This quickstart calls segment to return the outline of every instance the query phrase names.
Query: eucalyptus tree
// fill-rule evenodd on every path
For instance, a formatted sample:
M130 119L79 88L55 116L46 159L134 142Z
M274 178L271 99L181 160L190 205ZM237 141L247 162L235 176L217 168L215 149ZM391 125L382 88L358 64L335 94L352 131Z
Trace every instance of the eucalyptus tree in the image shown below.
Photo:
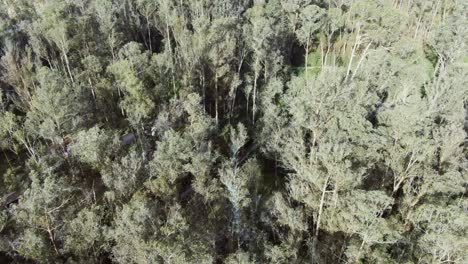
M329 72L322 71L308 86L305 76L295 77L289 85L288 91L283 95L279 115L290 116L285 124L278 123L279 127L271 126L270 134L273 140L265 142L265 147L274 153L283 166L292 171L289 176L287 193L289 197L304 204L306 214L312 221L314 227L311 239L311 257L318 258L317 239L322 229L328 232L337 232L332 231L328 221L333 219L325 216L335 211L345 218L350 216L339 202L359 195L356 191L371 170L373 162L379 162L382 158L380 151L385 141L378 135L370 123L365 119L367 110L363 107L376 99L376 95L368 94L366 86L355 86L341 85L340 78L331 80L328 76L344 76L345 72L343 68ZM378 217L372 221L382 222L378 215L368 212L374 217ZM343 229L339 231L352 235L354 231ZM273 89L281 88L280 84L272 85ZM379 210L384 211L388 205L382 205ZM361 238L364 242L366 237L362 234ZM366 226L360 226L364 231ZM384 201L392 200L387 197ZM277 93L282 91L272 90Z
M87 130L80 131L74 135L74 141L75 141L71 147L73 156L76 156L77 159L86 164L99 170L103 168L110 160L111 156L116 154L120 147L120 140L115 132L108 129L102 129L97 126L95 126Z
M83 208L82 210L78 212L75 218L66 223L66 228L64 233L63 244L64 252L66 252L74 255L77 261L85 261L89 263L98 263L101 254L110 249L105 236L105 231L106 231L104 223L105 219L105 210L102 206L96 205L91 205L93 206Z
M145 43L151 52L153 51L152 37L151 33L153 20L154 15L157 10L157 4L155 1L139 0L137 1L136 2L136 7L144 17L146 24L146 32Z
M168 66L171 71L172 86L173 90L173 95L176 96L177 95L176 86L176 77L177 65L175 59L175 52L173 46L173 42L172 38L174 28L174 24L178 17L177 12L177 3L166 0L158 0L157 5L158 7L155 25L159 32L163 35L164 39L164 52L167 53Z
M247 229L246 223L249 223L246 209L251 208L250 213L255 215L255 211L260 198L258 185L260 180L260 169L256 159L251 158L241 164L242 160L240 153L241 148L245 146L248 138L245 126L240 122L236 128L230 128L230 159L223 162L218 172L221 182L225 188L225 194L232 205L232 225L234 236L237 240L237 248L248 242ZM253 223L256 221L249 221Z
M4 52L0 63L2 71L2 81L14 88L15 92L13 96L10 95L14 101L15 108L23 112L27 112L30 109L31 105L32 96L36 87L34 67L34 61L31 47L27 47L23 55L20 52L20 48L10 41L5 41Z
M252 54L253 60L251 65L251 69L253 72L252 83L252 122L255 122L255 117L257 110L257 98L259 83L259 79L261 76L264 64L268 57L268 52L274 51L273 45L276 38L275 25L278 18L272 13L268 13L273 10L268 9L268 4L262 3L257 3L247 11L248 24L245 27L245 37L247 40L247 44ZM265 70L264 78L266 78L267 73ZM246 96L250 97L249 91Z
M18 224L25 227L23 236L20 240L18 245L12 249L20 251L25 256L39 261L46 262L51 260L55 256L63 254L60 243L63 238L63 221L68 218L68 214L73 213L74 209L70 206L75 203L76 196L74 194L75 190L67 181L66 179L62 179L50 172L38 174L34 172L31 174L32 184L23 195L21 201L15 209L17 211L15 217Z
M226 79L232 71L232 67L235 56L236 39L235 26L236 20L231 18L219 18L213 21L208 34L208 45L210 49L208 53L208 58L213 69L214 73L214 90L215 112L215 119L217 123L219 119L219 114L220 94L225 94L226 92L220 90L221 82Z
M319 7L315 5L308 5L299 11L299 26L297 30L294 27L294 32L296 36L300 43L304 46L305 52L305 67L306 77L309 73L308 69L310 47L313 40L313 35L322 27L323 21L325 14L324 10Z
M130 42L122 47L119 53L119 60L116 61L108 67L108 71L115 76L118 91L123 98L120 103L123 113L129 117L130 121L135 128L140 128L144 119L149 118L155 106L153 99L154 95L151 91L151 82L149 74L150 56L149 52L142 51L141 47L142 46L134 42Z
M70 14L71 8L71 4L64 1L59 1L49 0L51 1L35 2L34 7L37 13L38 18L31 26L29 34L39 39L44 38L47 44L52 46L59 51L61 60L64 66L64 71L67 72L69 79L73 84L74 80L74 74L72 71L72 66L70 60L70 51L71 47L74 43L72 38L70 35L71 27L74 17ZM49 61L53 64L58 62ZM48 57L48 54L44 55Z
M72 132L86 121L87 105L89 103L80 86L70 84L65 80L59 71L43 67L38 70L37 74L38 88L36 89L31 101L31 110L27 114L27 120L25 124L27 131L30 135L38 136L56 142L61 141L61 138Z
M467 51L468 5L464 0L402 1L378 0L268 0L196 0L192 1L110 0L2 0L0 8L0 263L6 257L13 263L337 263L467 263L467 117ZM237 97L243 90L245 98Z
M179 182L183 179L193 175L193 188L197 192L207 201L211 201L219 196L219 182L215 179L211 178L210 171L218 155L209 137L214 131L214 121L206 115L200 105L200 97L195 94L188 94L185 102L177 100L173 101L166 111L161 112L156 121L153 128L160 138L157 143L157 147L152 159L149 163L150 177L145 184L155 195L169 199L175 195L179 186ZM179 131L177 126L180 120L184 120L184 115L187 115L188 126L182 131Z
M300 14L304 8L311 5L312 1L310 0L292 0L294 1L286 0L280 1L282 9L287 19L289 38L289 43L288 59L291 60L293 44L296 37L296 32L300 24Z
M95 16L98 23L100 31L105 35L107 40L106 42L110 50L113 59L117 58L116 57L116 51L117 51L121 41L121 32L119 32L118 27L119 20L118 19L118 15L120 12L118 4L116 1L108 0L101 1L93 1L89 7L90 12Z

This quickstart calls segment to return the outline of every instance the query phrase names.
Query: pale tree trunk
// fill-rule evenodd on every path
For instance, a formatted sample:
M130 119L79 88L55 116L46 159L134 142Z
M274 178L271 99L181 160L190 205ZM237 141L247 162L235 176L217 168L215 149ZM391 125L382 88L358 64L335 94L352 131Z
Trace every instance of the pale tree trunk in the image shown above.
M353 47L349 63L348 64L345 80L345 81L348 80L349 75L351 70L352 63L355 55L355 53L360 44L360 34L359 36L360 31L360 27L358 26L356 38L355 43Z
M174 96L178 97L176 96L176 92L175 77L175 73L174 70L175 64L173 56L172 47L170 36L170 32L169 25L167 22L168 18L166 14L166 27L167 43L170 54L171 60L171 73L172 77L173 89Z
M314 156L313 154L315 153L314 149L315 143L316 145L317 136L316 131L315 133L314 129L310 129L310 131L311 131L313 135L312 138L312 142L310 146L309 158L309 162L311 166L312 165Z
M394 183L393 194L395 194L400 188L403 183L407 178L410 170L416 163L418 160L414 158L414 151L411 155L410 160L404 172L398 177L400 178L395 178Z
M321 57L321 67L322 69L324 65L325 55L326 57L324 50L323 44L322 43L322 39L320 39L320 43Z
M48 234L50 240L53 246L54 250L57 255L60 255L60 253L57 247L55 239L54 230L56 228L51 228L50 218L48 214L46 216L47 228L40 228L43 230L45 229ZM57 207L60 208L60 207L61 206ZM47 211L46 213L48 213Z
M242 51L240 59L238 66L237 72L240 74L241 69L243 65L244 60L246 56L246 54L245 49L242 49Z
M53 229L52 231L48 225L47 229L47 233L48 231L49 238L53 246L54 250L57 255L61 255L60 254L56 245L55 238L54 239Z
M200 74L201 76L200 75L200 80L202 88L203 105L203 110L206 114L206 95L205 78L205 74L203 69L202 69Z
M64 47L64 45L62 42L62 50L63 54L67 69L71 82L74 83L73 75L72 75L69 61L67 53Z
M115 42L114 44L114 28L113 30L112 28L111 33L108 37L109 44L111 51L112 56L112 60L115 61L115 57L114 46Z
M360 247L358 251L358 254L355 261L357 262L355 263L359 262L360 256L361 258L362 250L363 249L365 244L365 240L363 238L363 240Z
M218 73L216 68L215 77L215 121L217 125L219 120L218 107Z
M148 40L150 51L153 52L152 48L151 33L150 29L150 25L148 17L146 17L147 27Z
M317 220L316 228L315 232L315 236L317 239L319 232L320 228L321 218L323 210L324 201L326 192L326 190L330 176L328 176L323 186L319 209Z
M314 257L316 256L316 252L315 254L317 248L318 238L320 227L321 218L323 210L324 201L326 192L326 187L327 187L330 176L328 176L322 189L322 193L321 198L319 210L317 218L316 229L312 239L311 252L312 263L313 261L314 263Z
M364 51L362 56L361 57L355 70L352 75L351 80L353 80L357 72L365 57L367 56L369 47L372 45L372 40L366 47Z
M322 67L326 66L327 65L328 57L330 52L331 40L331 35L329 36L327 36L327 49L324 60L324 63Z
M26 148L31 157L37 162L37 156L34 149L27 139L21 139L20 141Z
M422 16L420 16L417 23L415 31L413 38L416 38L418 36L419 30L421 24Z
M308 35L307 40L305 52L305 61L304 63L306 75L306 85L308 88L309 84L309 80L308 75L309 75L308 68L308 62L309 46L309 37Z
M342 54L343 59L346 55L346 52L348 41L345 41L341 47L340 46L340 50L342 53ZM340 41L344 40L343 39L342 33L340 30Z
M230 119L232 118L235 105L236 101L238 86L236 83L235 89L234 87L231 103L230 108L229 112L230 111L229 117Z
M253 124L255 123L256 105L256 98L258 81L259 75L259 71L258 69L260 62L258 58L256 58L255 61L255 65L254 67L255 71L254 76L253 95L252 99L253 103L252 110L252 120Z
M235 105L235 103L237 95L237 90L238 88L237 85L233 93L233 96L231 104L230 114L230 118L232 118L233 113ZM245 51L243 48L237 70L237 75L240 76L240 72L246 55L245 52Z
M88 76L88 80L92 94L94 101L96 101L96 97L93 85L91 80Z
M429 27L426 32L426 38L428 34L431 31L435 21L435 19L437 15L439 9L440 1L441 0L438 0L436 3L436 5L434 9L433 8L433 13L430 25L429 26Z
M252 119L253 125L255 122L256 105L257 82L258 77L258 73L259 72L255 71L254 83L253 92L253 98L252 115Z

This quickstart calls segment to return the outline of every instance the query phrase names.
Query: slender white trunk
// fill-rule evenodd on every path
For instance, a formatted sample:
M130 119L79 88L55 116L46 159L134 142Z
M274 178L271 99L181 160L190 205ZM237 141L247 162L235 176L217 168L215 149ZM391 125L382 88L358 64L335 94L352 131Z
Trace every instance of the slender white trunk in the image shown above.
M320 42L321 58L321 68L323 68L324 64L325 55L323 44L322 45L322 41L320 38Z
M440 3L440 0L438 0L436 3L436 5L434 9L430 25L429 26L429 27L426 32L426 37L427 35L430 31L431 31L435 21L435 19L437 15Z
M363 250L365 243L365 241L364 238L359 249L358 254L356 258L356 263L358 263L362 253L362 248Z
M150 25L148 17L146 17L147 27L148 39L150 51L152 52L152 45L151 36Z
M355 70L352 75L351 80L353 80L357 72L365 57L367 56L368 50L372 43L372 40L366 47L364 51L362 56L361 57Z
M166 15L166 31L167 43L170 54L171 60L171 72L172 78L173 90L174 96L178 97L176 95L175 75L174 70L175 65L173 56L172 47L170 36L170 32L169 25L167 22L168 21L168 17Z
M358 25L358 28L355 43L353 47L352 52L350 57L350 61L349 61L347 70L345 80L345 82L348 78L351 70L352 62L353 64L353 59L355 55L356 50L360 44L360 36L359 34L360 28Z
M204 71L202 68L201 74L201 78L200 76L201 80L202 92L203 100L203 111L206 112L206 93L205 80Z
M91 80L88 76L88 80L92 94L94 100L96 100L96 97L93 85Z
M316 228L315 233L315 237L318 237L320 226L322 213L323 211L324 200L325 198L326 190L330 176L328 176L323 186L322 191L321 199L319 209L317 220Z
M306 80L306 86L308 87L309 80L308 75L309 75L308 66L308 62L309 46L309 36L307 39L305 54L305 61L304 65L305 64Z
M259 62L258 59L256 59L255 64L255 74L254 78L253 93L253 99L252 116L252 122L255 123L256 104L256 102L257 86L258 74L258 70L257 70Z
M418 36L419 30L421 24L422 16L420 16L417 23L415 33L413 38L416 38Z
M62 45L62 50L66 65L68 73L70 77L71 82L74 83L73 75L72 75L69 61L68 56L66 52L64 47Z
M219 120L218 109L218 73L216 69L215 78L215 121L217 125Z

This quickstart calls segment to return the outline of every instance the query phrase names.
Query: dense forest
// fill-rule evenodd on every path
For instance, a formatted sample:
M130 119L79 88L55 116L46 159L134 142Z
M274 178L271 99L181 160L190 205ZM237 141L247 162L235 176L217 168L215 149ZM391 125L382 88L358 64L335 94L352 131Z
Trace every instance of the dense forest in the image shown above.
M468 0L0 0L0 263L176 263L468 263Z

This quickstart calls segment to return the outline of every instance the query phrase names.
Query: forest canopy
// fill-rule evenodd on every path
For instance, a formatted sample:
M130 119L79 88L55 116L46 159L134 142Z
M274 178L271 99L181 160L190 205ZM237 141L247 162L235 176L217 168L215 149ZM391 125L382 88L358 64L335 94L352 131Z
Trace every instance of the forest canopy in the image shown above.
M175 263L468 263L468 0L0 0L0 263Z

